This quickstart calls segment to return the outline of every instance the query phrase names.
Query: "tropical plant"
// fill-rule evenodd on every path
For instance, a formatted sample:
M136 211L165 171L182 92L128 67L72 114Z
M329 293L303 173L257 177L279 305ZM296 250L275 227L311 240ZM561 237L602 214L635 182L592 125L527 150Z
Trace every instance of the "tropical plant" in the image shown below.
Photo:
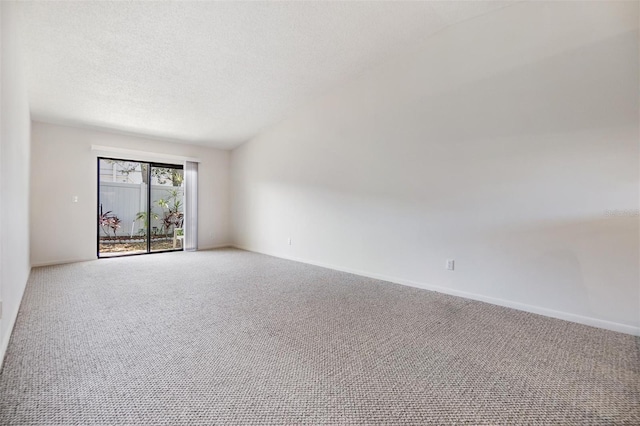
M169 181L170 181L174 187L179 187L183 183L184 177L182 169L171 168L153 167L151 171L152 175L156 177L158 184L162 185Z
M109 227L113 230L114 236L115 238L117 229L119 229L121 221L117 216L113 215L110 219L110 222Z
M146 235L147 223L147 216L148 216L146 211L141 211L136 214L135 220L140 222L141 220L142 224L138 232L139 235L144 236ZM151 212L150 217L155 220L158 220L159 218L158 214L152 211Z
M110 221L109 215L111 211L104 213L102 212L102 208L101 206L101 211L99 215L98 216L98 223L104 233L108 236L109 223Z
M113 232L115 238L117 230L118 228L119 230L121 221L115 214L112 214L112 211L103 212L102 204L100 207L100 212L98 216L98 223L105 235L109 237L109 232L110 228Z
M180 199L182 195L178 189L165 190L169 196L157 200L156 203L163 211L163 217L161 218L162 228L167 234L170 233L172 227L181 228L184 220L184 215L182 211L183 204Z

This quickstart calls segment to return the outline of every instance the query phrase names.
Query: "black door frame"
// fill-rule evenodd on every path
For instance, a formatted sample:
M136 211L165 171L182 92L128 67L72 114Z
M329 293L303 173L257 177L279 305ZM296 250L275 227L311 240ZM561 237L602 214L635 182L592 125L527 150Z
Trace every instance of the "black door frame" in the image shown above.
M103 259L152 254L170 252L183 251L183 248L177 249L168 249L151 251L151 228L150 224L151 218L151 171L152 167L172 168L181 170L185 170L183 164L174 164L153 162L119 158L104 157L98 156L97 160L97 217L99 217L101 204L100 201L100 160L124 161L143 164L147 164L147 196L146 235L146 252L130 253L125 253L117 255L107 256L100 256L100 225L96 222L97 237L96 244L96 253L98 259Z

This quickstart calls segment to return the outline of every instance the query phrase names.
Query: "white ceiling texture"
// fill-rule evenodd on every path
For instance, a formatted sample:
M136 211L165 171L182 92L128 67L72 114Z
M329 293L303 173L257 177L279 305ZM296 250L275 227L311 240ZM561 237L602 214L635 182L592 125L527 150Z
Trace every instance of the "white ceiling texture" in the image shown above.
M373 66L390 58L448 26L505 6L507 2L194 2L179 1L99 2L27 2L20 2L21 29L32 119L57 123L110 129L227 149L231 149L259 133L262 129L283 119L290 112Z

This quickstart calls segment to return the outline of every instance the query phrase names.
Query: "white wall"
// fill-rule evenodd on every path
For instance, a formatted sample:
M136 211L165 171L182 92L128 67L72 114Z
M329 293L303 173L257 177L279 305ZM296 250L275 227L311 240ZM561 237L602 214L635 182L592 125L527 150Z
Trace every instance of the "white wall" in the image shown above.
M195 158L200 159L198 186L198 239L199 249L228 245L230 241L228 217L229 204L228 187L229 163L229 152L205 147L156 140L100 131L33 122L32 129L31 194L31 261L34 266L38 265L96 259L97 156L106 152L92 151L93 145L166 155ZM133 159L172 162L161 157L153 158L138 154ZM64 220L68 225L58 227L52 226L52 221ZM113 157L122 156L127 159L130 154L109 154ZM72 202L74 196L78 196L78 203Z
M449 28L398 57L318 100L231 153L232 228L234 240L239 247L468 297L630 333L639 333L639 237L638 56L638 2L548 2L519 4ZM446 258L456 259L456 271L445 271ZM607 210L617 210L622 216L609 216Z
M18 47L14 5L10 2L2 2L0 6L1 22L1 62L0 163L0 298L2 302L2 315L0 319L0 366L2 363L30 270L29 253L29 160L30 116L25 83L22 70L22 59Z

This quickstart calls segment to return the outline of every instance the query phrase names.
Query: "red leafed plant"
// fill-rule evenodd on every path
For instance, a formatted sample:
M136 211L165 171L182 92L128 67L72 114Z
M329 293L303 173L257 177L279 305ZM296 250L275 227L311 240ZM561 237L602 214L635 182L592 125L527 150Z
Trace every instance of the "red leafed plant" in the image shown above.
M114 237L116 236L116 232L120 227L121 220L114 214L112 214L112 211L104 212L103 213L102 206L100 206L100 213L98 216L98 223L105 235L109 237L109 229L113 230Z

